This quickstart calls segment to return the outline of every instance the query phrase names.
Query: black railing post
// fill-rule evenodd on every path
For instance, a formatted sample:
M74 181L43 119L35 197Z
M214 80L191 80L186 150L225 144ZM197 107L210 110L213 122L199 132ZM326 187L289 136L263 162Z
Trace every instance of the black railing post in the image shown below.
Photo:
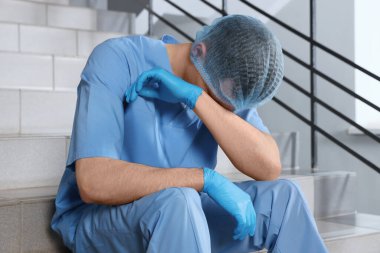
M153 35L153 15L149 10L148 12L148 35L151 36ZM151 11L153 8L153 3L152 5L153 0L149 0L148 7Z
M315 173L318 169L318 160L317 154L318 150L316 134L318 133L337 145L362 162L380 174L380 166L372 162L327 132L317 124L316 109L317 104L321 106L363 132L367 136L380 143L380 137L373 133L332 107L317 96L316 81L317 75L335 86L349 95L359 100L379 112L380 112L380 107L354 92L339 82L320 71L316 66L316 50L319 49L324 51L366 74L380 81L380 77L365 69L329 48L322 45L315 38L316 16L315 0L310 0L310 38L279 20L262 10L246 0L239 0L256 11L272 20L276 23L293 33L304 39L310 43L310 64L305 62L294 55L283 49L285 55L310 71L310 84L311 88L309 92L285 76L284 81L301 93L310 98L310 120L303 116L284 102L275 97L272 100L311 127L311 171ZM152 0L148 4L144 4L146 9L152 17L157 18L186 38L190 41L194 41L194 39L168 20L164 18L152 10ZM213 5L206 0L200 0L200 1L224 16L227 15L226 10L226 0L222 2L222 9ZM203 22L170 0L165 0L170 4L198 23L203 25Z
M227 14L227 0L222 0L222 10L223 16L226 16Z
M317 171L318 165L318 142L316 134L316 130L315 126L317 118L316 111L315 95L316 93L316 80L314 71L315 65L315 57L316 59L314 42L315 34L315 23L316 19L315 10L315 0L310 0L309 6L310 14L309 20L310 24L310 68L310 91L311 95L310 100L311 134L311 172L313 173Z

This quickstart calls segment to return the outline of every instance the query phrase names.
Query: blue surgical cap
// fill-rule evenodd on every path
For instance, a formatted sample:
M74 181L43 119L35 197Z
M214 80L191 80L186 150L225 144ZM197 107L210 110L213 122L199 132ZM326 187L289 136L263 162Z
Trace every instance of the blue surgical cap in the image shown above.
M284 70L282 49L279 41L271 31L259 20L249 16L239 15L231 15L215 19L212 24L208 26L204 26L201 30L197 32L195 41L192 45L190 56L191 60L213 94L223 102L234 107L234 111L244 109L257 107L272 99L278 89L283 77Z

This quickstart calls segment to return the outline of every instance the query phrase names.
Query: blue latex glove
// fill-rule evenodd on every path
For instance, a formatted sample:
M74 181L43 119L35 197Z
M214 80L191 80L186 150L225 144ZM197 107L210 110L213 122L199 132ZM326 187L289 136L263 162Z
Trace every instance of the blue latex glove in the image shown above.
M215 171L208 168L203 168L204 176L204 185L203 192L207 193L207 194L233 216L237 222L237 226L234 232L233 239L237 239L242 240L248 235L253 236L255 232L256 222L256 214L253 205L252 201L249 195L234 184L221 175Z
M155 68L144 72L139 76L137 80L126 92L126 101L130 103L136 100L138 94L139 95L145 97L154 98L162 100L171 103L177 103L182 102L192 109L195 107L196 102L198 98L202 93L202 89L195 85L191 84L187 82L167 71L159 68Z

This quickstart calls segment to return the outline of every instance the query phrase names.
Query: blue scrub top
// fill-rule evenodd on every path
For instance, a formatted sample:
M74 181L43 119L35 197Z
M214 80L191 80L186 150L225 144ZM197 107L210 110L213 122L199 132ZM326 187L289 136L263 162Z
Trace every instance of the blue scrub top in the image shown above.
M72 246L74 238L76 226L83 210L89 206L81 200L76 182L74 162L78 159L88 157L106 157L163 168L180 167L204 167L215 168L218 145L209 131L193 111L181 103L173 104L154 99L139 97L132 103L126 103L124 97L125 92L143 71L156 67L160 67L173 73L164 43L179 43L173 36L165 35L159 40L137 35L110 39L96 46L91 54L81 75L81 80L77 88L77 97L76 108L66 168L59 187L55 202L56 210L52 222L52 228L60 234L68 247ZM270 134L268 129L263 123L255 109L240 111L238 115L260 130Z

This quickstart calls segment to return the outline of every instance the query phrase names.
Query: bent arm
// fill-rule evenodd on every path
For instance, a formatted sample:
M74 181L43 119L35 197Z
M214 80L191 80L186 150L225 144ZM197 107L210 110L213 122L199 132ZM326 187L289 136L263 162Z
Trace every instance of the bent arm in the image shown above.
M125 204L131 202L149 194L171 187L189 187L201 192L203 188L203 170L198 168L158 168L109 158L97 157L95 158L85 158L79 159L75 162L77 182L82 200L87 203L115 205Z
M256 180L272 180L277 179L281 171L281 166L280 157L277 145L272 136L257 129L237 115L221 106L204 91L195 105L194 111L206 126L232 163L238 170Z

